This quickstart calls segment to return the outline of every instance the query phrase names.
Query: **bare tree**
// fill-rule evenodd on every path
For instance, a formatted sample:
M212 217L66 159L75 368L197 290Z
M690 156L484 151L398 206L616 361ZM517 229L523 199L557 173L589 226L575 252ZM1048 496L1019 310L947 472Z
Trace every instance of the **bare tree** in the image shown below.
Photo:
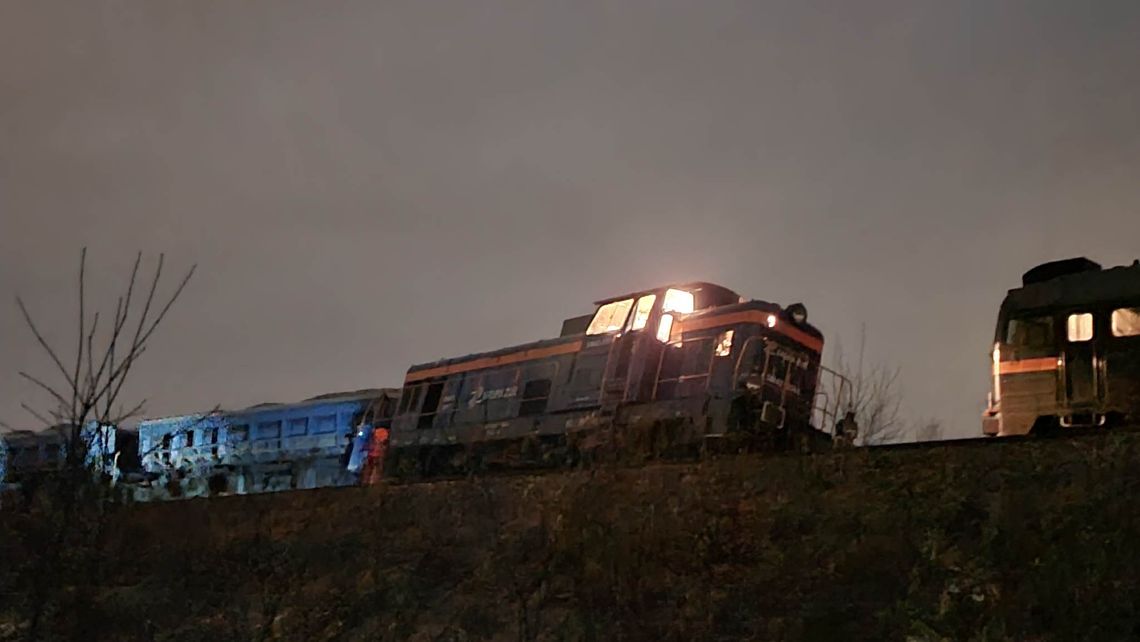
M878 444L897 440L902 436L905 428L901 416L901 394L898 387L900 373L898 368L892 368L877 362L869 364L865 363L865 328L861 333L860 347L855 363L851 363L838 341L834 353L832 369L848 381L849 385L842 395L844 410L854 413L859 432L860 442L865 445Z
M96 630L97 615L89 592L103 572L103 540L112 508L103 500L109 496L102 472L112 456L108 442L112 429L142 411L145 401L128 406L120 402L124 386L155 332L194 275L194 266L186 271L167 294L159 294L166 258L160 254L150 275L142 275L142 252L138 253L122 293L117 298L110 318L87 301L87 248L82 249L77 277L78 301L74 355L62 352L60 347L49 342L21 296L15 301L28 327L47 358L51 376L42 376L22 370L19 375L49 395L50 402L40 409L26 403L21 406L39 420L62 433L64 454L62 470L46 479L38 492L34 480L25 480L26 509L35 508L36 527L49 536L37 555L23 561L20 573L28 592L26 629L28 639L54 638L59 627L71 628L70 638Z
M99 309L89 310L87 298L87 249L82 249L78 273L78 308L74 356L64 359L64 354L47 340L22 298L17 296L16 303L28 327L50 362L52 377L41 377L22 370L19 375L49 395L51 400L49 406L38 409L26 403L21 407L48 426L57 426L65 431L65 468L72 470L85 469L89 464L88 452L101 445L103 454L107 454L106 444L92 443L94 437L106 438L103 427L115 427L142 411L146 400L127 407L120 400L122 390L133 368L146 350L150 339L194 274L196 265L185 272L168 295L159 295L159 288L163 275L165 257L160 253L151 276L144 278L141 273L143 254L137 254L123 293L117 298L110 323L100 328L100 321L107 321Z

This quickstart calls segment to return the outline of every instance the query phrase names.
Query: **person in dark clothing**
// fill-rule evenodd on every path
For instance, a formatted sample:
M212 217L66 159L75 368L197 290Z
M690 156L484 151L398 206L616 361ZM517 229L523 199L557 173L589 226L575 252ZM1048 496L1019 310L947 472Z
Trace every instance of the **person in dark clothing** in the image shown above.
M341 463L342 467L347 467L351 459L354 443L354 434L352 431L345 433L345 439L346 443L344 452L341 458Z
M853 445L858 435L858 427L854 411L848 411L842 419L836 423L835 430L835 440L838 446L849 447Z

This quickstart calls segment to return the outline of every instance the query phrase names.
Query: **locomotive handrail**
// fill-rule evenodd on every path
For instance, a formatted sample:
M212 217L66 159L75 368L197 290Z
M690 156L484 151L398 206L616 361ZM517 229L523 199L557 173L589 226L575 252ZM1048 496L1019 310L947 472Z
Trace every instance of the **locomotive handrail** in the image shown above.
M852 408L850 399L851 383L847 377L828 367L820 365L812 412L819 415L819 422L818 429L834 436L836 424L839 420L842 412L848 411ZM824 378L825 374L829 378L828 385L824 385ZM843 407L846 401L846 409Z

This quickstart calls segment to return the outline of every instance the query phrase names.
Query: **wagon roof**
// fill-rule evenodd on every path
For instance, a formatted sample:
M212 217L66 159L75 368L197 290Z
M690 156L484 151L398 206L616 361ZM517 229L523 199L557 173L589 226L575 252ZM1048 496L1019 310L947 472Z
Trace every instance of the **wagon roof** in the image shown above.
M396 397L401 389L395 388L381 388L323 394L296 402L267 402L240 409L211 411L147 418L140 421L140 425L192 418L199 418L211 415L218 416L231 416L244 415L263 411L289 409L322 404L328 404L381 398L385 396Z

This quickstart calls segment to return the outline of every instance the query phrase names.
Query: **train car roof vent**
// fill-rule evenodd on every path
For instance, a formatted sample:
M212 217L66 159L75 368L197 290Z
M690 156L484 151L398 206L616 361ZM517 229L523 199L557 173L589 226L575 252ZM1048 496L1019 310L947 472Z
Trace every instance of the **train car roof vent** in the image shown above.
M1049 281L1063 276L1085 272L1098 271L1102 269L1101 265L1084 257L1079 257L1049 262L1039 265L1024 273L1022 277L1023 286Z

